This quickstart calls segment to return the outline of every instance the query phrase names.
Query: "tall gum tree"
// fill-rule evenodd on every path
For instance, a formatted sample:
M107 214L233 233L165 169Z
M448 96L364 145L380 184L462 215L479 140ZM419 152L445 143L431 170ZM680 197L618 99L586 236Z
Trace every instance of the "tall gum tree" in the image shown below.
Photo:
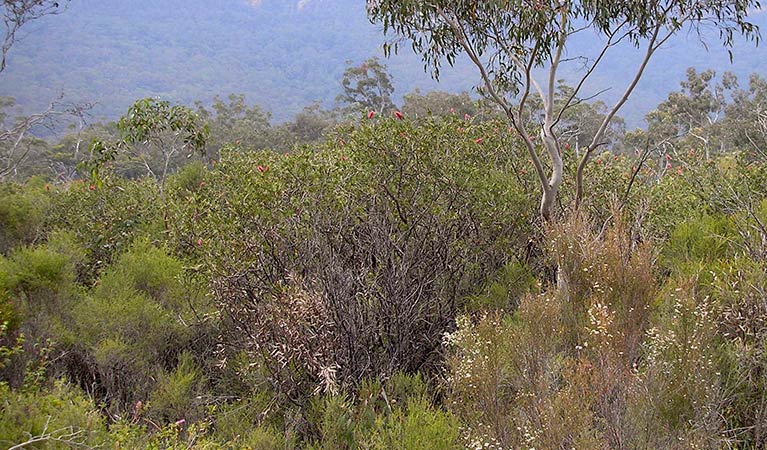
M20 29L29 22L36 20L44 16L58 14L66 7L69 0L4 0L0 5L0 14L4 29L4 33L0 47L0 72L4 71L6 67L7 54L18 39Z
M459 56L465 54L477 68L481 77L480 92L502 109L510 125L522 139L532 160L541 185L540 213L544 220L551 220L564 173L558 127L565 111L584 100L582 95L593 72L619 43L626 42L642 50L642 56L617 101L608 108L603 120L579 159L576 171L576 210L583 197L583 179L585 167L594 151L605 144L604 135L614 117L629 98L657 50L675 34L684 29L702 33L704 27L717 30L724 46L731 47L737 34L759 43L758 28L747 21L748 11L761 8L758 0L582 0L367 0L369 20L383 25L384 33L391 38L383 47L388 55L407 40L436 77L445 61L451 66ZM555 102L556 86L562 65L575 59L583 66L571 94L563 101ZM568 42L581 33L597 34L603 44L596 54L574 58L565 51ZM543 105L543 118L539 130L532 130L523 123L531 97L538 95ZM542 150L536 147L535 133L541 134ZM551 168L548 174L542 155L547 155Z

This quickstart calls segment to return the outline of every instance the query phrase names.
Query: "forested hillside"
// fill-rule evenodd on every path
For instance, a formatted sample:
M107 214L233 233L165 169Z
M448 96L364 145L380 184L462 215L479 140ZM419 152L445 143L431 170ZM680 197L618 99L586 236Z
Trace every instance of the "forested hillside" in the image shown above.
M249 104L259 105L280 121L289 120L306 105L320 100L326 108L332 106L347 59L355 65L372 56L382 56L383 37L380 26L370 24L365 15L365 2L357 0L315 0L307 2L268 0L254 3L243 0L228 0L214 3L204 0L77 0L69 3L68 10L59 16L47 17L29 25L9 56L9 67L0 81L0 95L15 97L26 113L38 112L63 93L70 102L96 102L95 119L116 120L136 98L159 96L165 100L189 105L198 100L209 104L215 96L244 93ZM710 50L700 45L694 32L676 36L651 63L649 72L624 114L631 126L642 126L642 117L683 79L685 68L729 70L742 77L767 70L765 52L734 48L734 65L730 65L727 52L716 44L717 33L712 28L703 34ZM439 86L423 71L423 65L405 44L402 54L387 61L396 86L395 99L417 88L453 92L469 91L480 79L464 58L458 62L457 70L445 71ZM598 87L608 89L603 98L613 102L630 73L626 70L640 53L625 46L624 51L610 57L595 75ZM591 38L578 40L567 48L574 55L595 54L597 41ZM752 20L765 25L765 14L753 16ZM573 71L579 68L577 60L570 64Z

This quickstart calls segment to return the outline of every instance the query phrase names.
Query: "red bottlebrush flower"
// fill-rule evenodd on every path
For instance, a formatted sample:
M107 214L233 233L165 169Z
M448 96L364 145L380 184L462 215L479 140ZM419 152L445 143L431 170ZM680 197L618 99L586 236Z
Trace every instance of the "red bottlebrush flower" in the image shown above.
M94 191L97 189L96 185L92 184L89 186L89 190Z
M617 155L616 154L613 158L614 161L618 161L619 160L619 156Z
M240 145L241 144L241 140L236 140L235 143L236 145Z
M184 425L186 421L184 420L186 419L181 419L175 422L176 427L177 426L179 426L179 427Z
M455 108L451 107L449 111L451 114L455 113Z
M345 156L341 156L341 160L343 161L347 161L349 159Z
M404 117L404 115L399 111L394 111L394 115L398 120L402 120Z
M666 167L666 169L670 169L672 168L672 164L669 162L667 162Z
M520 174L525 175L527 174L527 170L525 169L521 169L519 172Z
M597 159L596 162L596 164L602 164L602 160L601 159Z
M665 158L667 161L671 161L672 158L670 154L666 154L665 157Z
M203 244L203 240L201 238L196 241L197 246L202 246Z
M464 116L464 120L468 120L467 121L471 119L471 116L469 114L465 114Z
M373 112L372 110L367 113L367 117L368 119L372 119L374 118L376 114L374 110Z
M206 183L203 181L199 183L199 187L201 188L206 186Z
M676 173L679 175L683 175L684 170L683 169L682 167L678 167Z
M477 144L481 144L483 143L483 139L482 138L478 138L473 141Z
M569 143L565 143L564 145L564 149L567 150L569 150L571 147Z
M269 166L263 166L259 165L258 164L257 169L260 173L264 173L268 171L269 170Z

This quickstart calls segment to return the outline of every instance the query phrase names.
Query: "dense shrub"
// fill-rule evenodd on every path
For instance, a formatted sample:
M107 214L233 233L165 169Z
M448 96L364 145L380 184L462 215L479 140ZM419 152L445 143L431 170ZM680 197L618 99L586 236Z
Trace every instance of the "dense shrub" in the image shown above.
M510 140L490 124L475 127L453 119L425 121L421 126L389 120L348 130L337 136L337 145L283 156L229 149L205 180L202 188L179 199L178 216L172 219L180 246L199 256L213 276L218 299L227 315L229 345L250 351L253 360L271 363L272 381L292 395L309 393L319 385L328 392L369 377L387 377L396 371L432 371L439 364L441 335L452 328L453 318L465 296L476 290L476 285L516 257L523 258L528 250L531 215L535 209L525 192L530 181L520 174L519 159Z
M128 249L133 240L140 236L156 236L163 228L161 205L157 186L149 180L133 181L109 177L101 187L78 181L73 182L60 195L56 196L51 207L51 213L47 218L47 227L64 229L75 234L79 243L85 248L87 260L81 274L83 281L92 282L103 269L112 261L113 257Z
M24 352L17 354L9 365L0 371L3 379L15 387L20 386L24 379L26 367L30 365L37 365L43 357L42 353L52 350L52 343L58 341L63 329L69 318L71 309L80 297L80 292L74 283L77 268L83 257L83 251L74 241L72 235L64 232L52 233L46 244L33 247L19 247L13 250L7 258L0 257L0 309L3 315L2 321L6 324L6 336L0 338L0 344L8 346L17 341L23 341Z
M181 282L182 263L156 247L139 240L130 250L119 256L101 278L101 282L87 297L74 306L72 313L73 323L67 343L77 350L82 360L80 369L85 373L74 373L84 384L95 385L98 395L115 408L129 408L139 400L146 401L153 389L168 394L155 403L168 403L158 407L158 414L164 415L166 410L180 409L177 399L173 399L175 389L183 389L181 380L188 376L193 364L185 358L183 366L175 367L182 350L196 348L192 340L201 339L208 342L211 325L206 322L210 307L203 293ZM147 376L149 372L168 383L158 382ZM209 354L212 349L200 349Z
M362 383L356 402L343 396L333 396L316 398L313 406L320 438L311 448L334 449L352 449L356 448L385 449L395 448L411 450L420 449L460 449L460 433L458 423L452 414L436 409L423 391L422 383L419 379L398 374L388 383L383 384L377 381Z
M25 448L52 449L65 449L79 446L90 447L99 445L106 439L106 429L103 417L93 403L76 388L59 380L49 392L20 392L9 389L7 385L0 383L0 445L9 447L31 441Z
M0 254L6 254L15 246L32 243L43 235L46 217L49 212L49 205L51 201L51 186L46 184L42 180L34 178L24 185L19 185L11 183L4 183L0 184L0 241Z
M708 161L692 149L687 157L656 154L640 165L636 158L601 154L588 166L585 201L577 212L570 207L573 185L563 185L558 220L542 225L537 220L537 186L530 161L500 123L429 117L413 122L377 118L333 131L325 144L282 155L228 146L209 167L196 162L170 176L161 195L156 182L103 176L102 183L0 185L0 443L11 446L42 435L37 448L89 447L171 449L428 448L761 448L767 446L767 271L767 170L756 158L731 155ZM573 153L562 155L572 171Z

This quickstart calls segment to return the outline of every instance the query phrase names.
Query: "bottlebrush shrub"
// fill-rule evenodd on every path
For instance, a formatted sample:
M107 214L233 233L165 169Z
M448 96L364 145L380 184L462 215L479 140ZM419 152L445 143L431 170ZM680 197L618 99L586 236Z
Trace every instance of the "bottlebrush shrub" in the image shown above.
M99 272L111 263L113 257L128 249L135 238L141 235L151 234L162 226L158 189L152 180L126 180L115 177L107 179L102 187L91 190L88 184L78 181L72 182L66 190L55 198L46 226L52 229L65 229L75 234L78 241L86 250L87 260L81 274L81 282L91 282L97 278Z
M199 260L213 280L216 297L224 313L224 347L233 353L243 351L267 365L274 384L294 396L356 384L362 379L433 370L440 362L442 333L450 330L463 299L512 258L521 256L527 248L537 201L526 193L526 181L514 168L526 159L509 137L486 124L477 127L455 119L429 120L417 126L406 121L387 119L340 131L326 147L283 155L265 152L253 153L234 148L223 152L221 161L206 175L204 188L176 198L169 221L176 244ZM474 143L481 134L482 145Z

